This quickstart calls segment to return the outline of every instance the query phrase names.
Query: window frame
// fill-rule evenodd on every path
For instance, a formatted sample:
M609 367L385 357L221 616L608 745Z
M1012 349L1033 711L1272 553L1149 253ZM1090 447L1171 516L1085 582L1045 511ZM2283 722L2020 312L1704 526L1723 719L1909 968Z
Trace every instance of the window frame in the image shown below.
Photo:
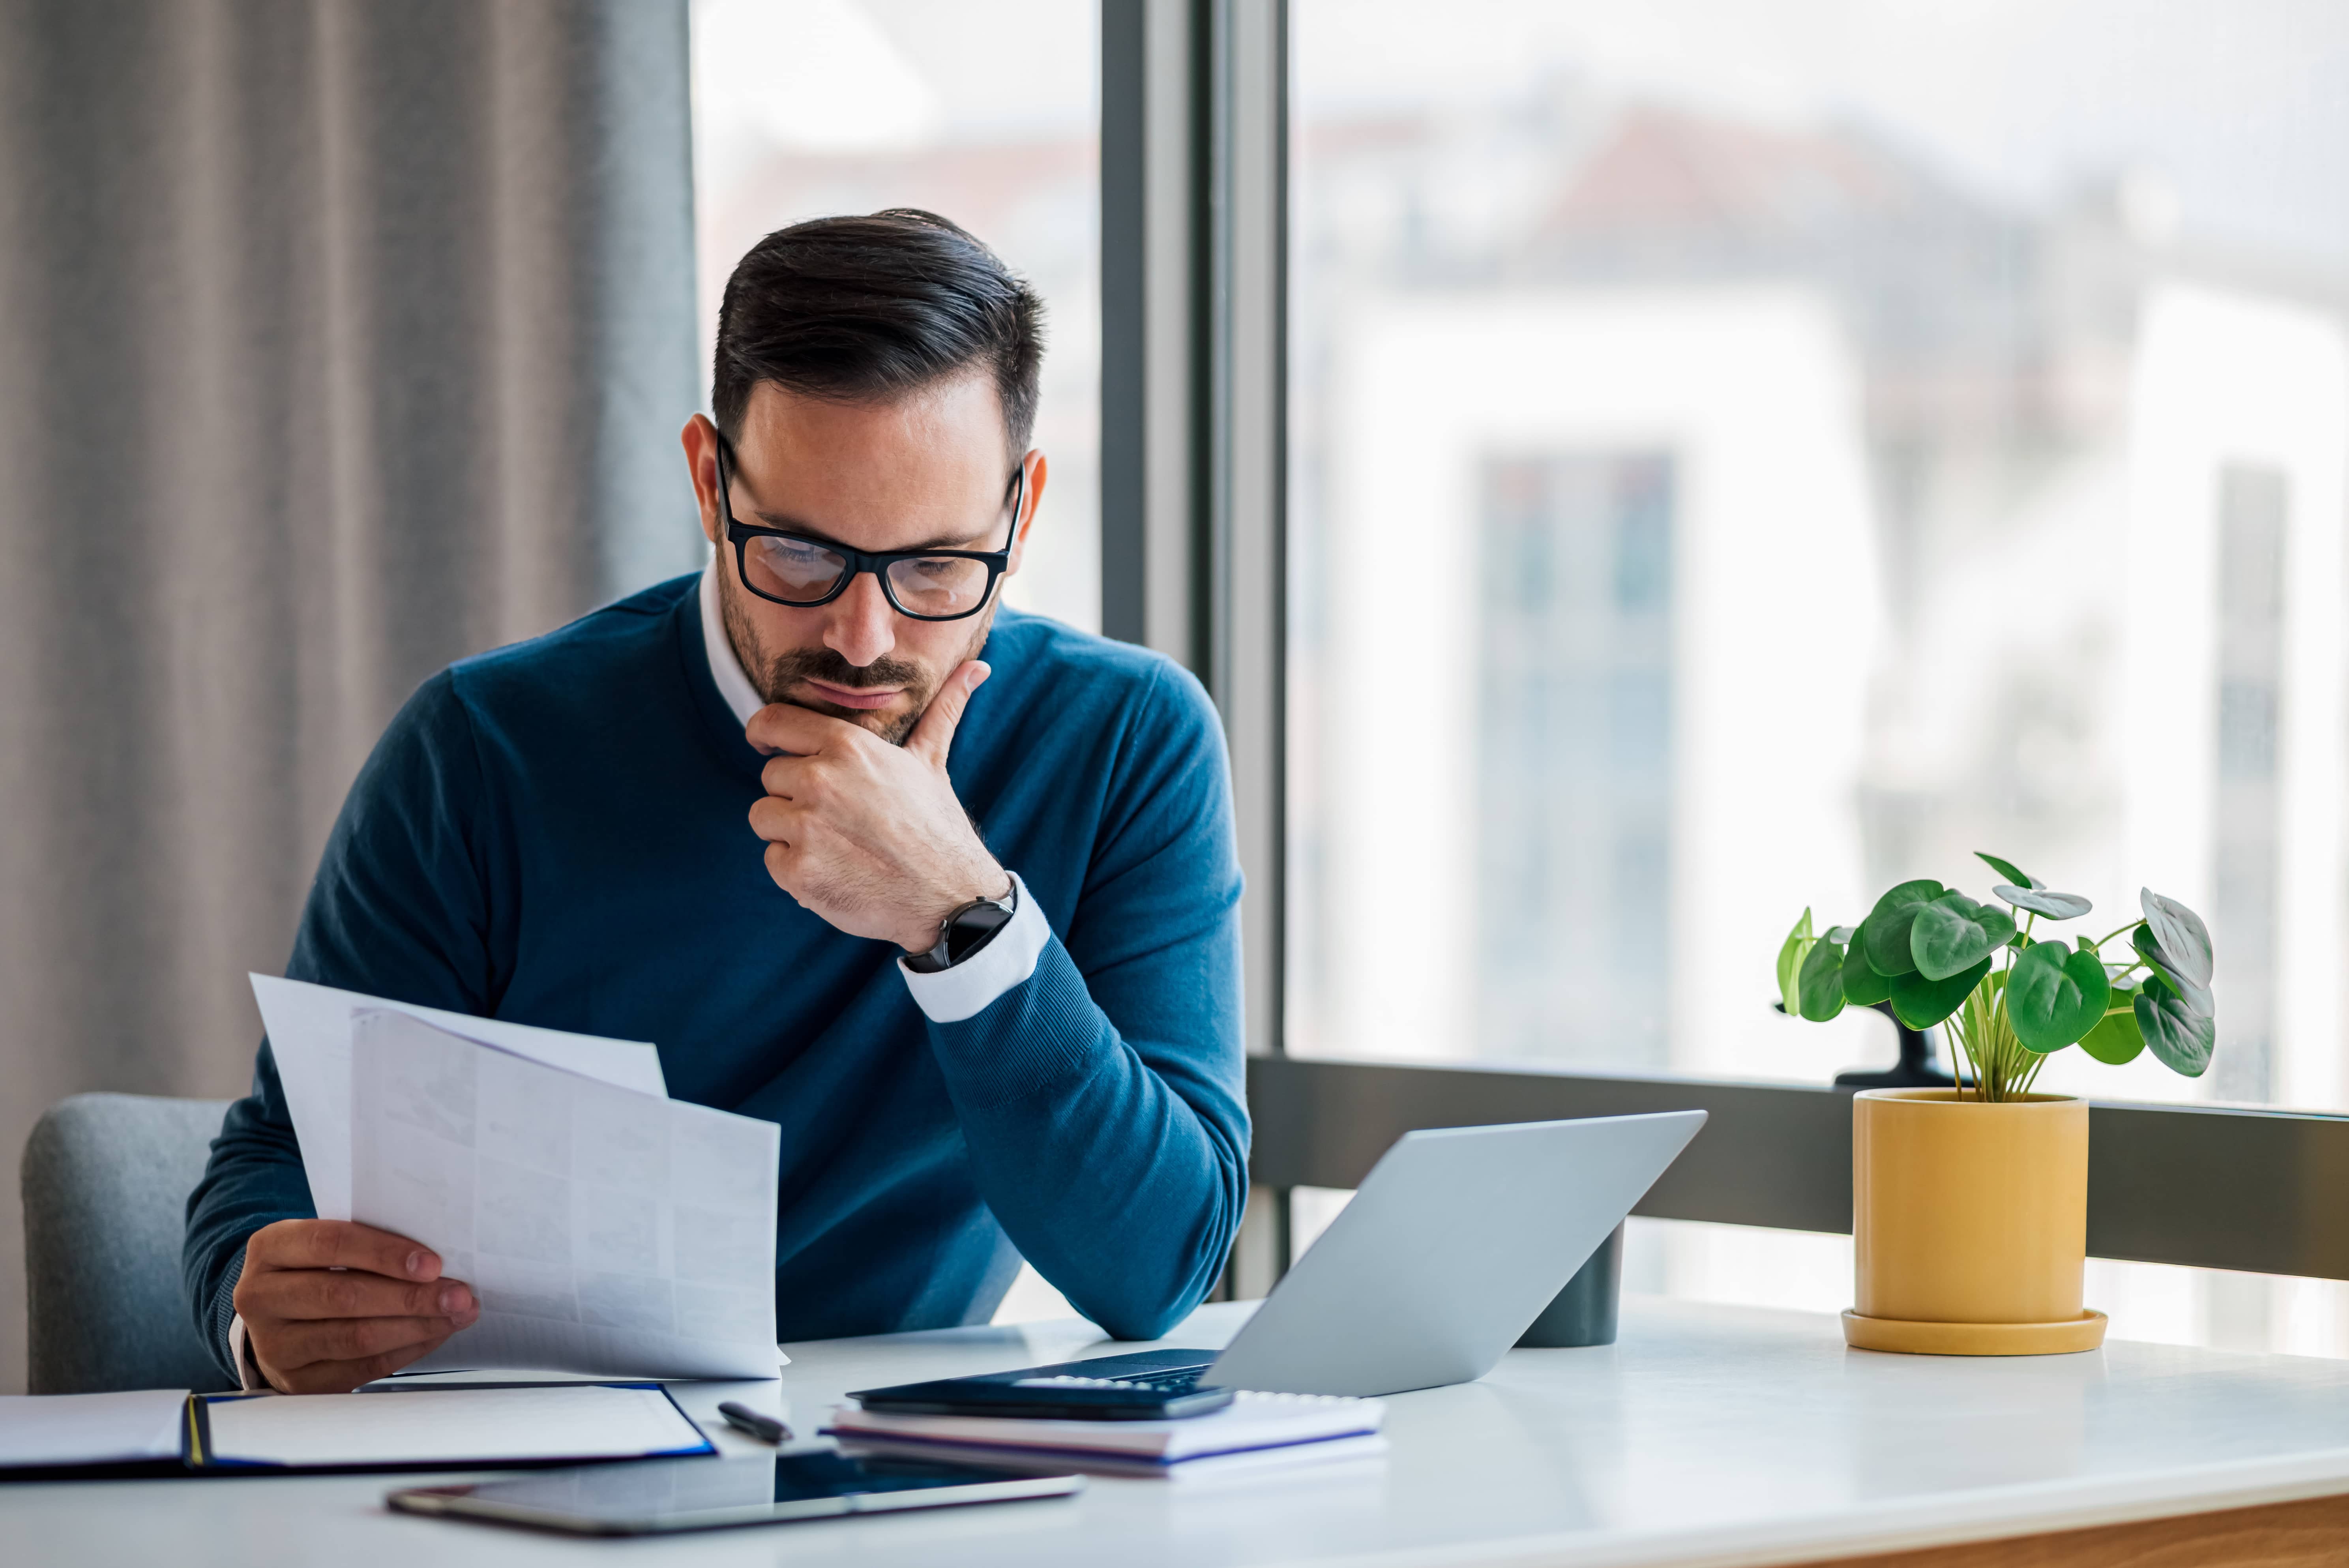
M1850 1091L1826 1086L1287 1056L1284 1047L1286 556L1290 35L1288 0L1101 0L1103 631L1164 651L1199 675L1225 719L1247 898L1244 921L1253 1191L1226 1292L1260 1296L1287 1267L1290 1188L1353 1188L1396 1137L1416 1128L1704 1107L1708 1128L1633 1211L1640 1215L1846 1234L1851 1231ZM2349 1281L2349 1116L2210 1106L2161 1106L2092 1100L2088 1251L2094 1257Z

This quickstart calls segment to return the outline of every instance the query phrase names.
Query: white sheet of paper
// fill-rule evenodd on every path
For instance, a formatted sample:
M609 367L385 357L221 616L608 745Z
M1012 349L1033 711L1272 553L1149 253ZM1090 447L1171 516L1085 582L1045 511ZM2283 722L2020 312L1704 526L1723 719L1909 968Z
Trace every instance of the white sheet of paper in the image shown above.
M628 1458L702 1450L707 1439L659 1389L587 1386L425 1390L333 1396L271 1397L211 1401L206 1411L212 1457L242 1462L311 1466Z
M350 1039L353 1021L362 1010L387 1009L415 1017L462 1036L543 1063L655 1096L667 1095L657 1054L654 1045L544 1029L414 1005L306 982L249 973L297 1133L316 1214L323 1219L351 1220Z
M181 1422L188 1392L182 1389L56 1396L0 1396L0 1468L115 1463L181 1458Z
M775 1124L631 1090L479 1044L398 1011L363 1011L352 1025L352 1218L420 1241L441 1255L446 1274L471 1283L482 1301L482 1317L409 1370L488 1366L554 1369L628 1376L771 1377L777 1366L773 1296L780 1131Z

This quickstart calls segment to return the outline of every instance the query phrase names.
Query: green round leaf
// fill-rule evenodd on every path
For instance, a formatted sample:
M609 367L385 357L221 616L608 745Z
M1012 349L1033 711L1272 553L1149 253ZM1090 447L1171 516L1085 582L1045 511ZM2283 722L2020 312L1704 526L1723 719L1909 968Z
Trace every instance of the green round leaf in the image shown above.
M2013 884L2020 885L2032 889L2043 888L2045 885L2006 859L1982 852L1975 852L1976 856Z
M2141 888L2141 903L2147 924L2169 970L2196 985L2208 988L2212 982L2214 970L2212 944L2206 926L2195 912L2175 900Z
M1803 963L1799 980L1801 1017L1813 1022L1826 1022L1837 1016L1846 1004L1839 973L1845 950L1837 943L1822 940L1815 943Z
M1990 961L1986 958L1972 968L1960 973L1936 981L1915 971L1894 979L1891 1002L1896 1017L1910 1029L1923 1029L1940 1023L1955 1012L1977 985L1990 973Z
M2215 1046L2215 1023L2209 1017L2197 1017L2179 993L2160 975L2147 978L2133 1004L2133 1015L2147 1045L2158 1061L2182 1075L2198 1078L2206 1071Z
M1916 968L1910 947L1911 928L1917 910L1946 891L1939 882L1930 879L1920 879L1899 884L1881 897L1863 924L1868 961L1879 973L1894 977L1910 972Z
M1807 907L1784 941L1776 961L1776 976L1785 1011L1790 1014L1799 1014L1799 993L1796 981L1802 961L1813 942L1811 911Z
M2120 1066L2136 1058L2145 1048L2144 1036L2137 1023L2132 1007L2109 1012L2078 1042L2083 1050L2096 1061Z
M1920 907L1913 917L1910 944L1915 968L1930 980L1942 980L1960 973L1990 956L2016 935L2014 922L2005 912L1974 901L1959 892L1949 892Z
M1873 1006L1890 998L1894 983L1893 977L1883 975L1868 960L1861 941L1856 939L1846 950L1841 971L1841 981L1846 999L1854 1005Z
M2181 976L2168 961L2156 936L2145 923L2131 929L2132 945L2178 995L2190 1012L2206 1018L2215 1018L2214 999L2209 990Z
M2047 1054L2082 1039L2106 1014L2111 988L2101 961L2094 952L2077 952L2058 940L2035 943L2016 961L2009 974L2005 998L2010 1022L2018 1041L2033 1054Z
M2011 905L2057 919L2075 919L2092 912L2093 906L2090 900L2081 896L2000 884L1992 888L1993 895Z

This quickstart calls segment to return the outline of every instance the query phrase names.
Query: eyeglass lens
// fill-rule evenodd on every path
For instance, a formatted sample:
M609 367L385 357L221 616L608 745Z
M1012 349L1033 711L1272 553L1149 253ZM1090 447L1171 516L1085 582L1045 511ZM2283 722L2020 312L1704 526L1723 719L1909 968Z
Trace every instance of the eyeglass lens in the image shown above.
M832 593L850 566L839 554L805 541L761 535L748 540L744 556L749 585L757 592L789 602L815 603ZM978 605L987 590L989 574L984 563L957 556L902 558L887 566L887 591L898 607L909 615L924 617L949 617L967 612Z

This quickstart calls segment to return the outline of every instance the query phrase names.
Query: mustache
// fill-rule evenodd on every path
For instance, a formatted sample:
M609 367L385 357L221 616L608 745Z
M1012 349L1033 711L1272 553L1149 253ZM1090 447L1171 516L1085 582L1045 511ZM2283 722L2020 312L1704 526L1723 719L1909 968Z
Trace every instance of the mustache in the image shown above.
M796 649L775 656L767 668L761 695L771 701L782 701L782 694L802 680L813 680L846 689L902 685L918 695L924 683L922 669L915 663L885 656L865 666L852 665L833 649Z

